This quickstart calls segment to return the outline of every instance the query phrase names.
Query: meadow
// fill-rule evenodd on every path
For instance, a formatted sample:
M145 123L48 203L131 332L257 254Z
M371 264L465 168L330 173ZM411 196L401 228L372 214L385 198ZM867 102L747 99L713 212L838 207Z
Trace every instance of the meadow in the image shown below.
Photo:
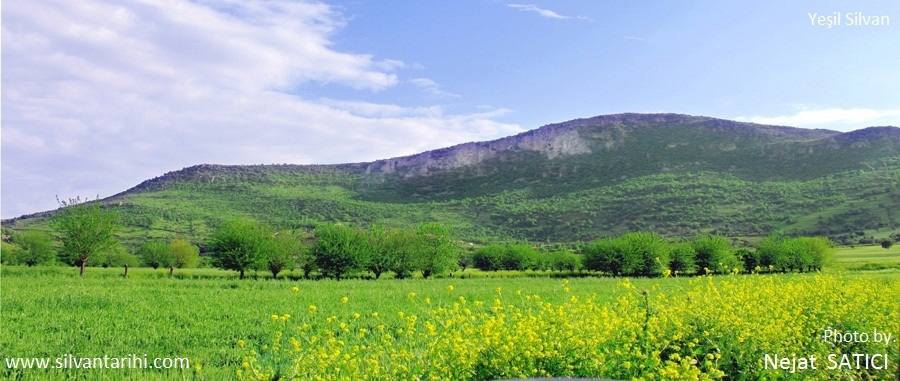
M206 269L178 270L172 279L165 270L134 269L123 279L121 269L90 268L83 279L71 268L49 267L28 268L4 266L0 271L2 337L0 351L4 358L114 357L188 358L189 369L11 369L8 363L0 372L2 380L78 379L123 380L166 379L211 380L306 379L476 379L485 380L536 376L597 376L622 379L895 379L900 358L898 343L875 343L875 332L900 335L900 272L829 272L822 274L750 275L685 278L634 279L593 277L550 277L551 273L489 274L466 270L467 277L370 281L360 279L303 281L265 279L263 272L255 279L236 280L234 272ZM882 357L888 358L888 369L826 369L828 355L857 354L880 355L867 365L879 366ZM821 338L827 328L869 334L869 342L829 342ZM817 369L796 369L800 358L818 357ZM786 369L765 369L767 353L772 361L790 360ZM853 261L838 251L838 266Z

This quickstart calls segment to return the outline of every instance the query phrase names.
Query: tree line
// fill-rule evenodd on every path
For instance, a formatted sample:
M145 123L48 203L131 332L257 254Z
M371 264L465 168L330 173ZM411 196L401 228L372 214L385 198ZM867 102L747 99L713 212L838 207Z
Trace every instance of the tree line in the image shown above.
M668 240L654 232L636 232L595 240L574 250L566 248L541 251L526 243L491 244L472 250L462 250L455 242L448 227L437 223L422 223L414 228L390 229L377 225L364 229L333 223L317 224L313 230L275 230L255 220L236 219L223 222L205 245L209 264L222 269L237 271L242 279L248 269L268 271L276 278L280 272L301 269L307 278L314 271L338 280L360 272L370 272L377 279L387 272L397 278L408 278L418 271L424 278L471 266L484 271L521 270L593 271L613 276L662 276L672 274L702 274L738 272L802 272L819 270L830 260L833 243L824 237L767 237L754 249L732 249L729 239L718 235L702 235L689 239ZM63 203L50 225L59 233L60 244L58 254L54 248L54 238L48 232L28 231L9 236L9 230L4 230L2 262L6 264L36 265L58 260L63 263L80 267L82 275L88 262L105 266L137 265L139 261L150 267L195 268L202 263L199 247L184 239L170 241L154 240L146 242L137 249L137 256L127 253L114 236L119 228L114 210L99 203L71 199Z
M720 274L744 272L799 272L820 270L831 258L833 243L825 237L806 237L790 238L778 236L769 236L753 250L745 248L734 250L726 237L715 235L700 235L689 240L683 239L668 241L656 233L648 232L634 232L615 237L596 240L585 246L583 252L585 269L602 272L615 276L660 276L672 274Z
M318 224L309 236L302 231L273 231L256 221L239 219L226 222L214 235L209 247L213 263L216 267L239 272L239 277L243 278L246 270L269 270L275 278L283 270L302 269L306 278L315 270L319 270L323 276L338 279L357 272L369 271L377 278L390 271L397 278L406 278L419 271L424 278L447 272L457 265L459 251L452 241L450 231L446 226L435 223L423 223L412 229L387 229L379 225L364 229L333 223Z

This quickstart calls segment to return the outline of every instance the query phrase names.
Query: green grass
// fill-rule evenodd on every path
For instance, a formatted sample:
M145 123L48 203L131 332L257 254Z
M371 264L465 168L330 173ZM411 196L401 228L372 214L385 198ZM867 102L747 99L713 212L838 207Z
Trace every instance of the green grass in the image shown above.
M885 249L878 245L849 247L840 247L835 250L835 268L853 271L869 270L895 269L900 270L900 244L895 244L889 249Z
M75 268L49 267L26 268L3 266L0 275L2 337L0 341L0 357L56 357L72 354L78 357L145 355L149 357L185 357L202 370L43 370L0 370L0 378L16 380L73 378L106 379L196 379L219 380L232 378L241 361L241 352L236 346L238 339L259 346L271 341L272 329L268 316L290 313L298 324L311 317L309 306L316 306L318 316L361 314L371 324L399 324L397 313L423 313L433 307L452 304L461 296L469 300L490 301L498 297L517 304L526 295L540 295L546 302L561 303L572 295L561 292L562 280L537 273L525 278L519 274L489 274L468 270L466 279L458 278L394 280L299 281L260 279L236 280L234 272L209 269L177 270L175 278L168 278L166 270L132 269L127 279L123 278L121 269L89 268L84 278L78 277ZM612 302L619 278L570 278L570 286L574 295L597 294L600 302ZM632 281L638 288L676 294L685 289L688 278L671 279L639 279ZM900 281L900 272L846 276L881 277ZM799 278L805 275L778 275ZM345 296L351 302L341 303Z
M270 340L269 315L289 313L301 318L311 304L318 307L320 313L345 315L358 312L375 321L391 323L399 312L414 313L407 302L410 292L418 294L419 303L412 303L413 309L425 310L429 306L420 300L430 296L434 305L451 303L460 296L475 300L493 300L500 286L510 297L518 290L531 294L540 294L549 301L558 302L566 298L558 292L560 279L507 278L382 280L300 281L257 279L235 280L235 273L208 269L178 270L175 279L168 279L166 270L132 269L127 279L122 278L122 269L89 268L84 278L79 278L74 268L46 267L27 268L3 266L2 271L2 319L3 336L0 342L0 357L58 357L70 353L79 357L143 355L150 357L188 357L193 365L202 365L202 371L129 371L117 370L68 372L31 370L15 372L5 368L0 371L0 378L33 379L75 377L144 378L229 379L240 364L240 352L234 348L239 339L260 345ZM571 281L585 292L605 292L613 288L618 280L586 278ZM353 301L345 305L339 302L343 296ZM380 318L371 318L370 313L378 311ZM456 288L451 292L446 288L452 285ZM298 285L300 293L291 292Z

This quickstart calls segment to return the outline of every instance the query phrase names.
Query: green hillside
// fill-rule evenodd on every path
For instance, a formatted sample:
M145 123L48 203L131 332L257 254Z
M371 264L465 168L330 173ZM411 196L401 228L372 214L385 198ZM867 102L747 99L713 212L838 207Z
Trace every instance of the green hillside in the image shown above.
M219 221L240 216L252 217L278 227L295 228L329 220L364 225L410 226L423 221L439 221L450 225L461 239L476 241L519 239L544 242L571 242L637 230L653 230L672 237L707 232L747 238L777 232L788 234L825 234L837 239L858 239L900 230L900 127L874 127L848 133L759 125L710 118L668 114L619 114L556 124L490 142L468 143L408 157L344 165L273 165L239 166L197 165L153 179L102 201L119 210L126 227L122 240L135 246L150 237L183 237L203 242ZM48 212L4 222L15 229L44 228Z

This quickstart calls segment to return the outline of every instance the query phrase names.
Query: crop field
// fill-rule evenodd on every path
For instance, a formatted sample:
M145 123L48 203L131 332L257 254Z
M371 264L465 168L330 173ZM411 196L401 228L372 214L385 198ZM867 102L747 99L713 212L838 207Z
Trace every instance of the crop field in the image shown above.
M2 267L1 352L7 363L0 371L0 379L21 380L66 379L136 380L153 379L221 380L226 379L283 379L486 380L526 377L569 376L623 379L895 379L900 361L900 272L892 272L762 275L642 279L609 278L495 277L389 280L302 281L230 278L235 273L204 269L177 272L173 279L163 270L135 269L124 279L120 269L90 269L83 279L71 268ZM129 365L174 358L187 359L186 369L128 369ZM15 359L43 358L57 369L24 369L9 362Z
M835 267L846 270L871 270L894 269L900 269L900 245L894 245L889 249L885 249L878 245L871 246L843 247L835 250Z

